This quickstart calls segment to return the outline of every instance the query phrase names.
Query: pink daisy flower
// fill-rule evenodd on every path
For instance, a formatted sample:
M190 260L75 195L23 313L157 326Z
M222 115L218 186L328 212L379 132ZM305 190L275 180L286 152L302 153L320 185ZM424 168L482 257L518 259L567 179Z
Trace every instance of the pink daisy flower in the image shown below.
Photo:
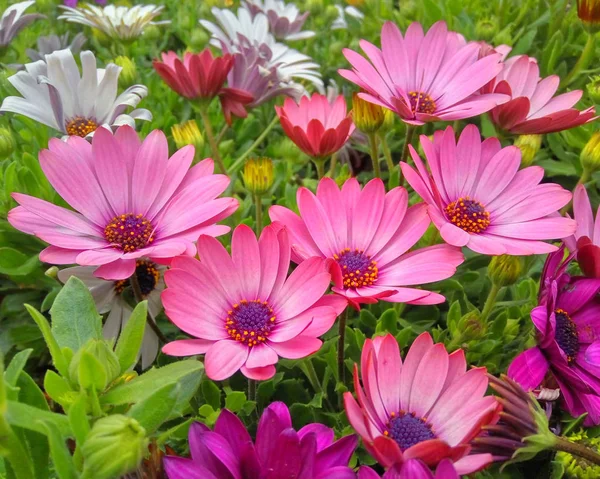
M402 466L412 459L418 459L433 468L446 459L452 461L457 474L469 474L481 469L492 462L492 454L470 454L470 441L479 434L484 426L496 420L499 404L493 396L484 396L488 385L486 368L473 368L467 372L464 352L460 349L449 355L442 343L434 344L429 333L423 333L413 343L403 363L397 341L391 334L366 340L361 357L362 387L359 378L358 366L354 366L354 384L358 402L349 391L344 394L345 409L351 425L361 437L368 452L384 467Z
M511 100L491 110L490 115L493 122L502 129L512 134L541 134L555 132L575 127L596 119L594 106L581 111L572 107L582 98L582 90L576 90L553 97L559 87L560 79L557 75L552 75L543 79L540 78L537 60L525 55L519 55L504 61L504 67L495 79L486 87L485 91L509 95Z
M230 256L220 242L209 236L200 236L197 245L201 262L185 256L174 259L165 277L167 288L162 295L163 305L168 316L175 325L196 339L186 339L171 342L163 347L163 353L175 356L206 354L204 362L207 376L214 380L224 380L239 370L248 378L263 380L273 377L278 357L293 359L303 358L317 351L323 342L316 338L328 331L347 304L344 299L334 295L324 296L331 281L326 262L320 258L310 258L301 264L287 277L291 252L287 232L282 226L270 225L264 229L258 241L249 226L241 225L234 230Z
M425 136L420 136L421 144L427 160L428 170L412 146L410 151L417 170L405 163L401 163L402 172L412 187L429 206L429 215L445 241L452 245L461 247L465 246L478 253L490 255L521 255L540 254L555 251L558 247L541 241L565 238L574 233L576 225L573 220L559 216L557 210L569 203L572 194L559 185L550 183L540 184L544 174L542 167L534 166L519 170L521 160L519 148L512 146L502 148L497 138L489 138L482 142L477 127L469 124L461 134L457 144L453 130L450 126L444 131L437 131L432 142Z
M348 298L355 308L360 303L375 303L379 298L386 301L416 304L437 304L446 300L442 295L421 289L409 287L442 280L451 277L464 259L459 249L448 245L437 245L406 253L424 234L430 223L426 205L422 203L408 208L408 192L403 188L394 188L387 195L381 179L372 179L362 190L357 180L353 178L346 181L341 190L332 178L323 178L319 183L316 195L306 188L298 188L297 199L300 216L282 206L272 206L269 211L271 219L285 225L289 231L293 250L292 261L299 263L314 255L330 259L334 284L333 291Z
M400 465L396 465L390 468L381 476L368 466L361 466L358 471L357 479L449 479L460 479L451 460L445 459L437 466L435 474L421 461L417 459L409 459Z
M352 66L352 70L339 70L339 74L362 89L361 97L370 102L380 105L397 113L405 123L419 125L433 121L450 121L472 117L488 111L497 105L509 100L507 95L491 93L480 94L480 89L493 79L502 69L501 55L496 53L480 58L480 44L473 42L467 44L461 35L447 30L446 22L441 21L434 24L425 35L420 23L411 23L404 38L397 26L391 22L385 22L381 34L381 50L366 40L359 41L370 62L354 51L345 48L344 55Z
M314 94L310 97L303 96L298 103L289 97L285 99L283 107L277 106L275 108L283 129L290 139L305 153L314 158L326 158L340 149L346 142L354 130L351 114L347 111L345 99L341 94L330 103L325 95Z
M233 213L238 208L238 201L232 198L217 198L228 186L229 178L223 175L213 175L213 162L208 158L190 169L194 155L194 148L190 145L178 151L169 159L167 139L161 131L154 130L142 143L131 126L122 126L114 135L106 129L97 129L91 144L81 138L72 136L65 142L55 139L50 140L49 149L40 152L40 166L57 193L76 211L69 210L24 194L12 193L19 206L9 211L8 220L17 229L36 236L50 244L40 255L40 260L52 264L78 264L84 266L100 266L94 273L98 277L109 280L120 280L128 278L135 272L136 259L144 257L156 262L165 263L172 257L183 254L195 254L194 241L199 234L220 235L229 231L229 227L214 224Z
M592 207L585 186L581 184L576 187L574 194L573 201L574 218L577 223L577 228L573 237L564 241L571 252L577 252L577 260L582 271L586 276L594 278L600 278L600 217L597 211L595 219Z

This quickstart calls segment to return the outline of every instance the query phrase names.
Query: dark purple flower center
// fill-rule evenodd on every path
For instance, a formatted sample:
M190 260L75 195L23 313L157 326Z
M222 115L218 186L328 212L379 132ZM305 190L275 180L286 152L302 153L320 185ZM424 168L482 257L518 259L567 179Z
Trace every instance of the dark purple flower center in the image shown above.
M427 423L425 419L416 417L413 413L405 413L401 411L399 414L392 413L392 417L388 423L384 435L394 439L401 449L403 451L421 442L436 438L431 425Z
M486 230L490 223L490 213L486 211L484 206L480 203L471 199L468 197L461 197L447 205L445 211L447 219L452 223L458 227L469 233L480 233Z
M276 320L272 309L266 301L256 300L249 301L243 300L238 303L233 305L232 309L228 312L225 324L225 328L230 337L250 347L254 346L266 340Z
M431 96L425 93L413 91L408 94L410 101L410 106L413 113L420 113L431 114L435 112L436 106L434 101Z
M104 234L107 241L113 244L114 247L121 250L126 253L129 253L145 247L154 240L153 235L154 230L152 224L141 214L137 215L130 213L114 217L105 228Z
M144 260L138 260L136 263L136 268L135 272L142 295L146 297L154 290L160 278L160 272L158 269L156 264L150 261ZM128 278L124 280L116 281L114 287L117 294L122 293L124 289L130 285L130 281Z
M343 284L345 288L357 288L371 285L377 280L378 272L377 263L362 251L357 249L353 250L346 248L333 257L338 263L342 271L343 279Z
M575 360L580 348L579 338L576 325L566 311L559 309L555 309L555 339L559 346L567 357L569 364Z
M65 123L65 127L66 131L69 136L78 136L83 138L97 129L99 125L93 120L77 116L69 120Z

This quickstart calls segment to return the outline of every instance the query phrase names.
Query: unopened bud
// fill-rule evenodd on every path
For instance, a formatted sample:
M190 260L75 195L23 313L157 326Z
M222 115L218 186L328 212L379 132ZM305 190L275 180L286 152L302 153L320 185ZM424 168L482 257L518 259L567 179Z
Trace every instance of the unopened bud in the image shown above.
M375 133L380 128L384 121L385 117L384 109L378 105L372 103L360 98L359 93L354 93L352 103L352 116L354 123L358 129L367 134Z
M106 340L101 340L91 339L77 351L70 363L69 368L69 376L72 382L81 385L81 377L84 372L80 372L82 358L85 354L90 355L96 360L102 371L95 371L98 375L93 378L86 377L93 385L97 391L103 391L110 382L120 375L120 364L118 358Z
M535 157L541 147L542 141L542 135L537 135L534 134L530 135L520 135L515 141L514 146L516 146L520 149L521 153L521 166L522 168L530 166L533 164Z
M174 125L171 129L172 136L177 148L180 149L188 145L194 145L197 156L201 154L204 146L204 139L202 133L201 133L195 120L190 120L185 123Z
M12 133L9 129L5 128L0 128L0 159L5 159L12 155L16 148L16 142L14 137Z
M515 283L520 278L522 271L521 259L518 256L503 255L499 256L494 256L490 262L488 268L488 273L491 280L494 284L500 287L509 286Z
M324 14L325 17L328 22L331 22L335 20L340 16L340 12L336 6L332 5L330 5L326 7Z
M205 48L210 38L206 31L198 28L199 29L194 29L189 37L188 46L196 50L201 50Z
M118 82L121 88L125 89L133 85L137 82L137 71L136 64L129 58L125 56L119 56L113 61L117 66L121 67L121 71L119 75Z
M583 169L590 174L600 169L600 132L595 132L588 141L581 152L580 157L580 161Z
M600 104L600 75L596 75L590 78L590 82L586 85L586 89L590 97L595 104Z
M600 0L577 0L577 14L580 19L586 27L592 32L596 32L600 27Z
M243 178L246 188L255 195L261 196L268 192L274 183L274 171L272 159L267 158L251 158L245 163L243 171Z
M487 19L483 19L478 21L475 27L475 33L477 38L481 40L487 41L491 41L498 32L499 28L497 20L494 18L489 18Z

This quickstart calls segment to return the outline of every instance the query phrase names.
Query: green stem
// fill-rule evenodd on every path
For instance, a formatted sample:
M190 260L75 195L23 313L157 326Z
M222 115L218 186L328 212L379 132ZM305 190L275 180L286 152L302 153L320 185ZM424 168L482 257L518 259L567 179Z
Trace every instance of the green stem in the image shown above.
M261 196L255 193L254 198L255 208L256 226L256 230L257 238L260 234L262 229L262 203Z
M581 71L586 69L594 56L595 46L595 35L591 33L588 33L588 37L585 45L580 57L577 62L567 76L561 83L561 87L566 87L572 83L579 75Z
M494 306L495 306L497 296L501 288L501 287L492 282L492 286L483 308L480 318L480 323L485 323Z
M256 397L257 387L256 380L250 379L248 379L248 400L251 401L255 401L256 403Z
M338 329L339 333L338 348L338 380L345 384L345 372L346 368L344 363L345 349L345 342L346 324L348 319L349 313L349 307L347 307L343 314L339 316Z
M164 344L168 343L168 340L162 332L158 326L154 318L153 318L149 308L148 307L147 318L147 323L155 333L160 340ZM130 282L136 302L139 303L145 300L144 299L140 286L138 278L135 272L130 278Z
M368 135L369 139L370 151L374 172L375 178L381 178L381 173L380 169L379 160L377 140L377 136L373 133Z
M257 146L261 144L264 139L275 125L278 120L278 116L276 115L266 128L250 147L239 157L235 161L230 168L230 173L233 173L239 169L242 165L247 156L251 154Z
M323 159L313 159L313 161L316 167L318 179L322 179L325 175L325 160Z
M589 181L591 177L591 174L589 170L585 168L584 168L581 175L579 180L578 181L577 185L583 184L583 185Z
M338 157L338 156L337 152L332 155L330 165L329 172L328 170L327 176L333 178L335 173L335 169L337 165Z
M416 128L412 125L407 124L407 128L405 138L401 159L402 162L406 162L407 158L408 158L409 148L408 148L412 141L413 136Z
M387 168L388 168L390 175L394 168L394 165L390 149L386 139L386 135L380 133L379 137L381 146L387 166Z
M220 172L226 174L227 172L222 159L218 150L218 145L215 138L214 134L207 111L207 107L203 105L199 109L199 113L201 117L204 127L206 136L209 142L213 158L216 162L220 170Z
M223 137L229 128L229 126L226 122L225 124L218 135L216 139L217 144L219 144L221 141Z
M584 445L572 442L563 437L556 437L556 441L554 449L558 451L562 451L570 454L578 456L597 465L600 465L600 455Z
M304 363L305 367L303 369L311 385L315 392L322 394L323 398L328 406L332 411L335 409L329 400L325 391L319 379L311 359L307 358Z

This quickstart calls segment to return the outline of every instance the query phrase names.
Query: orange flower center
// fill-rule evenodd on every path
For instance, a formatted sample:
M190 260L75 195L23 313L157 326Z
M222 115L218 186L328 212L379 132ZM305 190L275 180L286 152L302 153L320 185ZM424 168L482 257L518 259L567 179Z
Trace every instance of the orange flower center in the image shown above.
M113 244L113 248L120 249L127 253L133 252L144 247L153 242L153 225L142 214L136 215L130 213L114 217L105 228L104 232L106 240Z
M334 255L334 259L338 262L342 271L343 279L343 284L345 288L358 288L372 285L377 280L378 272L377 263L362 251L358 249L352 250L349 248L345 248L338 254Z
M70 136L78 136L83 138L97 129L99 125L93 120L77 116L67 122L65 126L67 134Z
M425 93L413 91L408 94L410 101L410 106L413 113L418 113L431 114L435 112L436 106L434 101L431 96Z

